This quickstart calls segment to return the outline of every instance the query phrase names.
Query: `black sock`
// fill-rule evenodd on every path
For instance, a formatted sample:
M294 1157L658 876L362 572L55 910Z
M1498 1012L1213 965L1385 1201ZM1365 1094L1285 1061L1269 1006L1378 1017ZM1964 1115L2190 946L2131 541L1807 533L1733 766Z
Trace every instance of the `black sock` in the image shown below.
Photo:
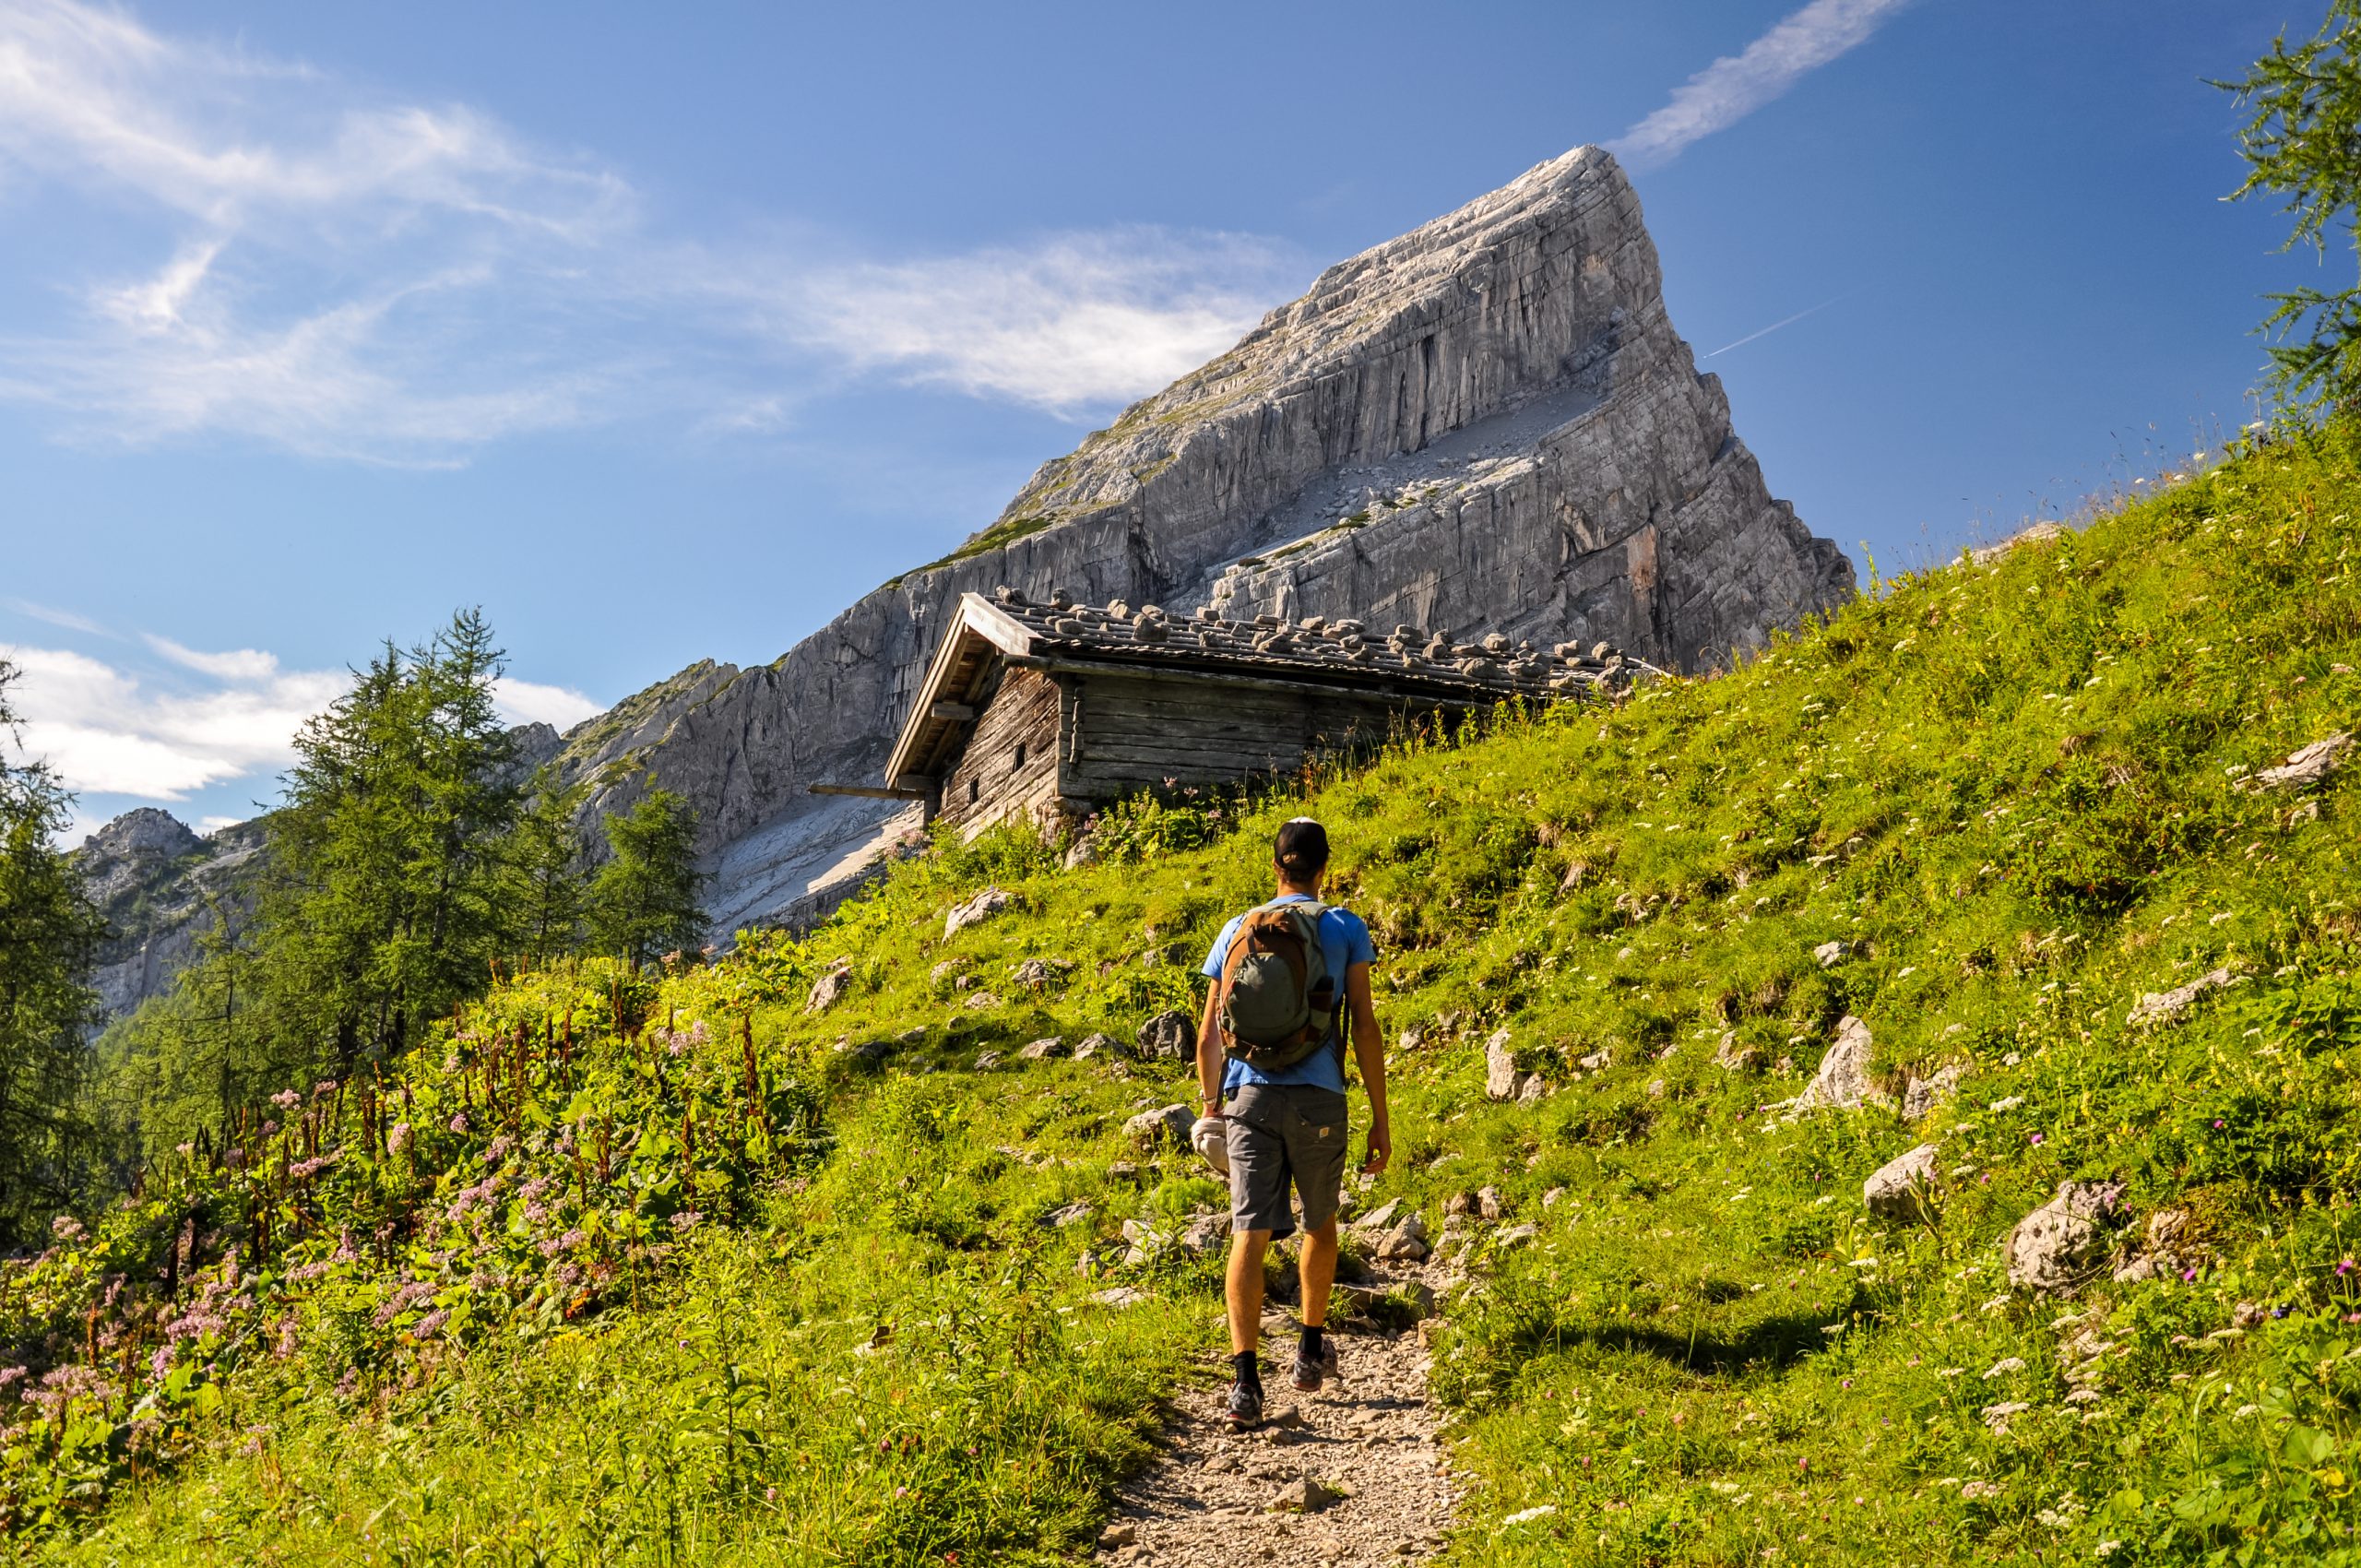
M1324 1330L1321 1325L1302 1324L1300 1328L1300 1345L1305 1353L1316 1359L1323 1352Z
M1256 1351L1250 1350L1233 1355L1232 1360L1235 1378L1238 1383L1250 1387L1260 1388L1259 1368Z

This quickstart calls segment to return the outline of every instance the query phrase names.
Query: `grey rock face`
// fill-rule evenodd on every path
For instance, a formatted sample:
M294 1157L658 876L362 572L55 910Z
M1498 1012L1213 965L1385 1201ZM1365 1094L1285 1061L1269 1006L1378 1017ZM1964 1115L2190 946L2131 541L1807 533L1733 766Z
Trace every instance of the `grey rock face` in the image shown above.
M1415 232L1334 267L1221 357L1143 402L1035 475L996 521L948 558L873 591L767 667L699 664L568 734L568 775L596 779L592 813L626 809L657 780L694 805L712 869L717 931L813 909L908 825L887 803L806 793L811 782L872 781L956 596L1005 584L1038 597L1061 588L1087 602L1142 602L1497 632L1540 645L1601 641L1663 667L1703 669L1849 593L1851 566L1769 493L1714 377L1702 374L1665 314L1657 257L1628 181L1608 153L1584 147Z
M1143 1153L1154 1153L1164 1146L1187 1147L1193 1120L1186 1105L1174 1104L1133 1116L1125 1123L1124 1132L1131 1141Z
M1869 1102L1884 1100L1871 1080L1872 1039L1866 1023L1849 1014L1840 1021L1836 1039L1825 1054L1813 1079L1793 1103L1793 1110L1799 1112L1819 1109L1857 1109Z
M2134 1027L2169 1022L2183 1015L2206 992L2230 985L2236 978L2230 968L2221 968L2201 976L2184 985L2164 992L2143 994L2127 1016L2127 1024Z
M241 883L264 840L261 822L241 823L202 838L162 809L140 808L116 818L88 837L73 857L111 931L100 948L94 981L107 1017L123 1016L145 1000L167 991L179 971L195 958L197 941L220 919L241 927L252 907Z
M1007 892L996 886L988 886L968 899L956 906L945 915L943 936L946 941L961 931L979 923L1007 908L1011 900Z
M1942 1067L1928 1078L1911 1077L1905 1086L1901 1110L1902 1119L1906 1123L1915 1123L1940 1105L1954 1098L1965 1069L1961 1064L1953 1063Z
M2340 732L2299 749L2280 765L2262 770L2255 776L2259 786L2267 789L2298 788L2320 782L2343 766L2352 744L2350 732Z
M2003 1242L2010 1285L2046 1293L2070 1294L2100 1271L2106 1258L2106 1238L2104 1227L2118 1215L2122 1189L2115 1182L2090 1183L2069 1182L2062 1184L2052 1200L2027 1215L2012 1229Z
M1865 1206L1873 1215L1904 1221L1915 1220L1925 1214L1934 1188L1940 1151L1935 1144L1921 1144L1886 1164L1866 1181L1863 1193Z
M1187 1013L1177 1010L1169 1010L1154 1016L1142 1024L1137 1032L1139 1053L1145 1059L1185 1060L1194 1056L1197 1042L1195 1024Z
M832 967L815 980L807 997L806 1015L815 1015L825 1012L841 999L850 981L851 965L841 962Z

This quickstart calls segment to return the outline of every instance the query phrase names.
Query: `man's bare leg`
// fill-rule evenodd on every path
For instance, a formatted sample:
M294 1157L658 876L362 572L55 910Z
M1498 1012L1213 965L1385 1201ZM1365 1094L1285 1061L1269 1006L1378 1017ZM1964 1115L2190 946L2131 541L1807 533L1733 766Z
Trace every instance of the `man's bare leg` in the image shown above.
M1325 1224L1306 1233L1299 1263L1302 1299L1300 1322L1308 1327L1323 1327L1338 1261L1339 1239L1337 1221L1333 1216Z
M1226 1299L1234 1355L1255 1351L1258 1345L1264 1293L1264 1261L1271 1233L1267 1230L1234 1232L1226 1277ZM1330 1267L1334 1266L1334 1229L1332 1225Z

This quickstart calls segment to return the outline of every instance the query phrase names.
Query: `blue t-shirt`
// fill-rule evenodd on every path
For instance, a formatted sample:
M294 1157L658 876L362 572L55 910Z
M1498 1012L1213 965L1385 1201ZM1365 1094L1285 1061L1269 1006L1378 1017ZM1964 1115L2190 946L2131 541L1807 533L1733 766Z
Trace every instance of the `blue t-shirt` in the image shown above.
M1225 1097L1242 1084L1321 1087L1341 1093L1345 1088L1341 1054L1333 1045L1349 1006L1345 979L1350 965L1373 963L1375 950L1364 921L1348 911L1330 907L1320 918L1319 932L1328 973L1336 979L1338 1004L1327 1048L1317 1051L1294 1066L1268 1073L1254 1068L1232 1057L1226 1062L1223 1087ZM1216 980L1222 974L1228 949L1245 916L1233 917L1217 935L1201 972ZM1308 895L1290 895L1273 900L1273 904L1312 901Z

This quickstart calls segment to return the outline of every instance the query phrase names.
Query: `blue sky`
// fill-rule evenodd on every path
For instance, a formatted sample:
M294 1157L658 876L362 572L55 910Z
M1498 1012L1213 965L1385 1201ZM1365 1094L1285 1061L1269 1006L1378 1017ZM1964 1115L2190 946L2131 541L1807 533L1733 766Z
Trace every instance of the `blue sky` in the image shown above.
M2282 28L2308 33L2321 6L1855 0L1128 7L208 4L121 7L0 0L0 645L18 665L23 739L81 791L84 826L147 802L200 823L242 818L274 795L288 733L381 638L417 639L463 602L482 604L512 653L512 712L568 722L699 658L768 660L869 588L988 523L1026 475L1129 401L1216 351L1331 261L1398 234L1584 141L1620 145L1663 256L1673 320L1728 386L1738 431L1814 530L1905 567L2169 465L2252 417L2260 292L2318 277L2312 257L2276 255L2284 220L2221 198L2238 180L2232 103L2200 79L2236 73Z

